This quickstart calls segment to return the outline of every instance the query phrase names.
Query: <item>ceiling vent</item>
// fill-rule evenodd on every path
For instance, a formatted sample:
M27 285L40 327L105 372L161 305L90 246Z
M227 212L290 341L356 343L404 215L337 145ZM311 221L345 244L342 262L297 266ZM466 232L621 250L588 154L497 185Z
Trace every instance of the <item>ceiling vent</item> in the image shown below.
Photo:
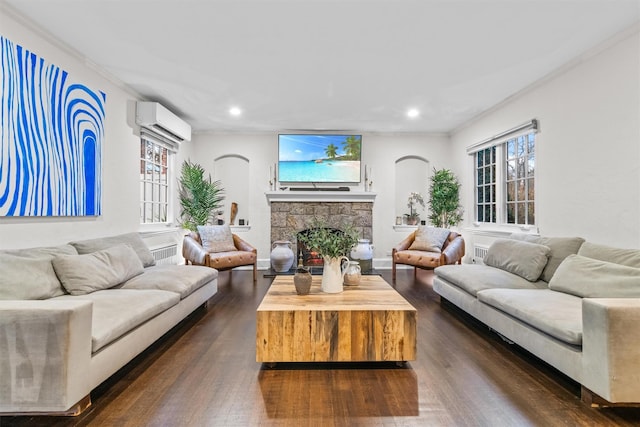
M191 140L191 126L160 104L156 102L137 102L136 115L136 123L141 126L159 134L177 143Z

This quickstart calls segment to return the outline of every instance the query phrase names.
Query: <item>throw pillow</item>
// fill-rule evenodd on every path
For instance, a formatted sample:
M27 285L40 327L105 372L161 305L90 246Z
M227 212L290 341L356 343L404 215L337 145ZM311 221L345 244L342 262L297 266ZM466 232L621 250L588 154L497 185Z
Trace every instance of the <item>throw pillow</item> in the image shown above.
M419 227L415 233L415 238L408 250L419 250L440 253L445 242L450 234L450 230L436 227Z
M585 240L579 237L545 237L532 235L523 233L511 233L510 238L523 241L540 244L550 248L549 258L540 278L548 283L551 279L556 270L563 260L569 255L578 253Z
M578 255L569 255L560 265L549 283L549 289L570 294L584 298L640 298L640 269L619 264L594 259Z
M88 254L115 246L119 244L127 244L134 250L145 268L154 265L155 265L155 260L149 249L137 232L133 232L114 236L71 242L69 243L74 246L79 254Z
M214 252L212 253L235 251L237 250L234 243L232 233L229 225L216 225L212 226L199 226L197 227L203 247L208 252Z
M540 236L526 233L515 232L510 234L509 238L512 239L522 241L526 241L532 243L538 243L538 238L539 240Z
M110 288L144 272L144 268L135 251L129 245L121 244L107 249L82 255L61 255L56 257L51 261L54 269L60 281L66 290L72 295L84 295L98 290Z
M542 272L541 279L547 282L551 280L558 267L567 256L578 253L581 246L585 240L579 237L540 237L536 243L541 244L550 248L549 258L547 264Z
M51 264L52 257L28 258L17 256L12 254L0 253L0 293L0 300L38 300L51 298L57 296L63 295L64 291L60 283Z
M627 249L612 247L604 245L586 242L579 248L578 255L584 256L590 258L614 263L636 268L640 268L640 250L636 249Z
M496 239L489 248L484 259L484 264L510 272L533 282L537 281L540 277L547 263L550 251L549 247L542 245L529 242L510 239Z
M65 291L57 277L51 263L54 256L64 254L77 255L76 249L70 245L61 245L57 246L28 248L22 249L10 249L0 251L0 296L0 300L27 300L46 299L64 295Z

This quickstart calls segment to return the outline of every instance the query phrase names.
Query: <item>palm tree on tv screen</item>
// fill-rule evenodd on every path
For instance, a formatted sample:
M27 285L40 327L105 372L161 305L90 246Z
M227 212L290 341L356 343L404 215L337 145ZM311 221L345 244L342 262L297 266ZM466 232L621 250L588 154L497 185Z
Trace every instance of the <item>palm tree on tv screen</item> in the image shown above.
M328 158L334 159L336 156L338 147L333 144L329 144L326 148L325 151Z
M348 159L353 160L357 160L360 158L361 150L361 139L359 136L349 135L343 143L343 147L347 155Z

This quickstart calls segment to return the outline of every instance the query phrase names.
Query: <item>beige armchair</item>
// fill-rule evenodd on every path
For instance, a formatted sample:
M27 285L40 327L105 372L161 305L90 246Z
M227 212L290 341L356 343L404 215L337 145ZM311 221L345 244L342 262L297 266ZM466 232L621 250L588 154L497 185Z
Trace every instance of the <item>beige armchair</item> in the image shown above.
M465 243L463 237L458 233L451 231L445 241L440 252L433 252L421 250L414 250L410 249L416 237L416 230L392 249L392 280L395 284L396 278L396 264L401 264L414 266L414 276L415 278L417 268L426 269L433 269L441 265L452 264L460 264L465 252Z
M230 270L236 267L248 265L253 265L253 281L256 282L257 270L257 249L233 233L232 237L236 251L213 252L209 252L203 248L199 234L195 232L190 232L184 239L182 251L186 264L201 265L217 269L218 271Z

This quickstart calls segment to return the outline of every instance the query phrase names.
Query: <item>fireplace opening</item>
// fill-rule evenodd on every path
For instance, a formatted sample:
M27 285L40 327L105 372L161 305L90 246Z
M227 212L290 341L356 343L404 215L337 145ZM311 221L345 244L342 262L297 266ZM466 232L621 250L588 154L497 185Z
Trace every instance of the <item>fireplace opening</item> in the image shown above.
M306 229L301 231L296 234L297 238L297 248L298 254L296 255L302 259L302 264L307 267L323 267L323 259L321 255L317 252L308 248L304 242L300 240L300 236L307 236L314 229ZM344 233L340 230L335 228L325 228L332 233L336 234L340 234Z

